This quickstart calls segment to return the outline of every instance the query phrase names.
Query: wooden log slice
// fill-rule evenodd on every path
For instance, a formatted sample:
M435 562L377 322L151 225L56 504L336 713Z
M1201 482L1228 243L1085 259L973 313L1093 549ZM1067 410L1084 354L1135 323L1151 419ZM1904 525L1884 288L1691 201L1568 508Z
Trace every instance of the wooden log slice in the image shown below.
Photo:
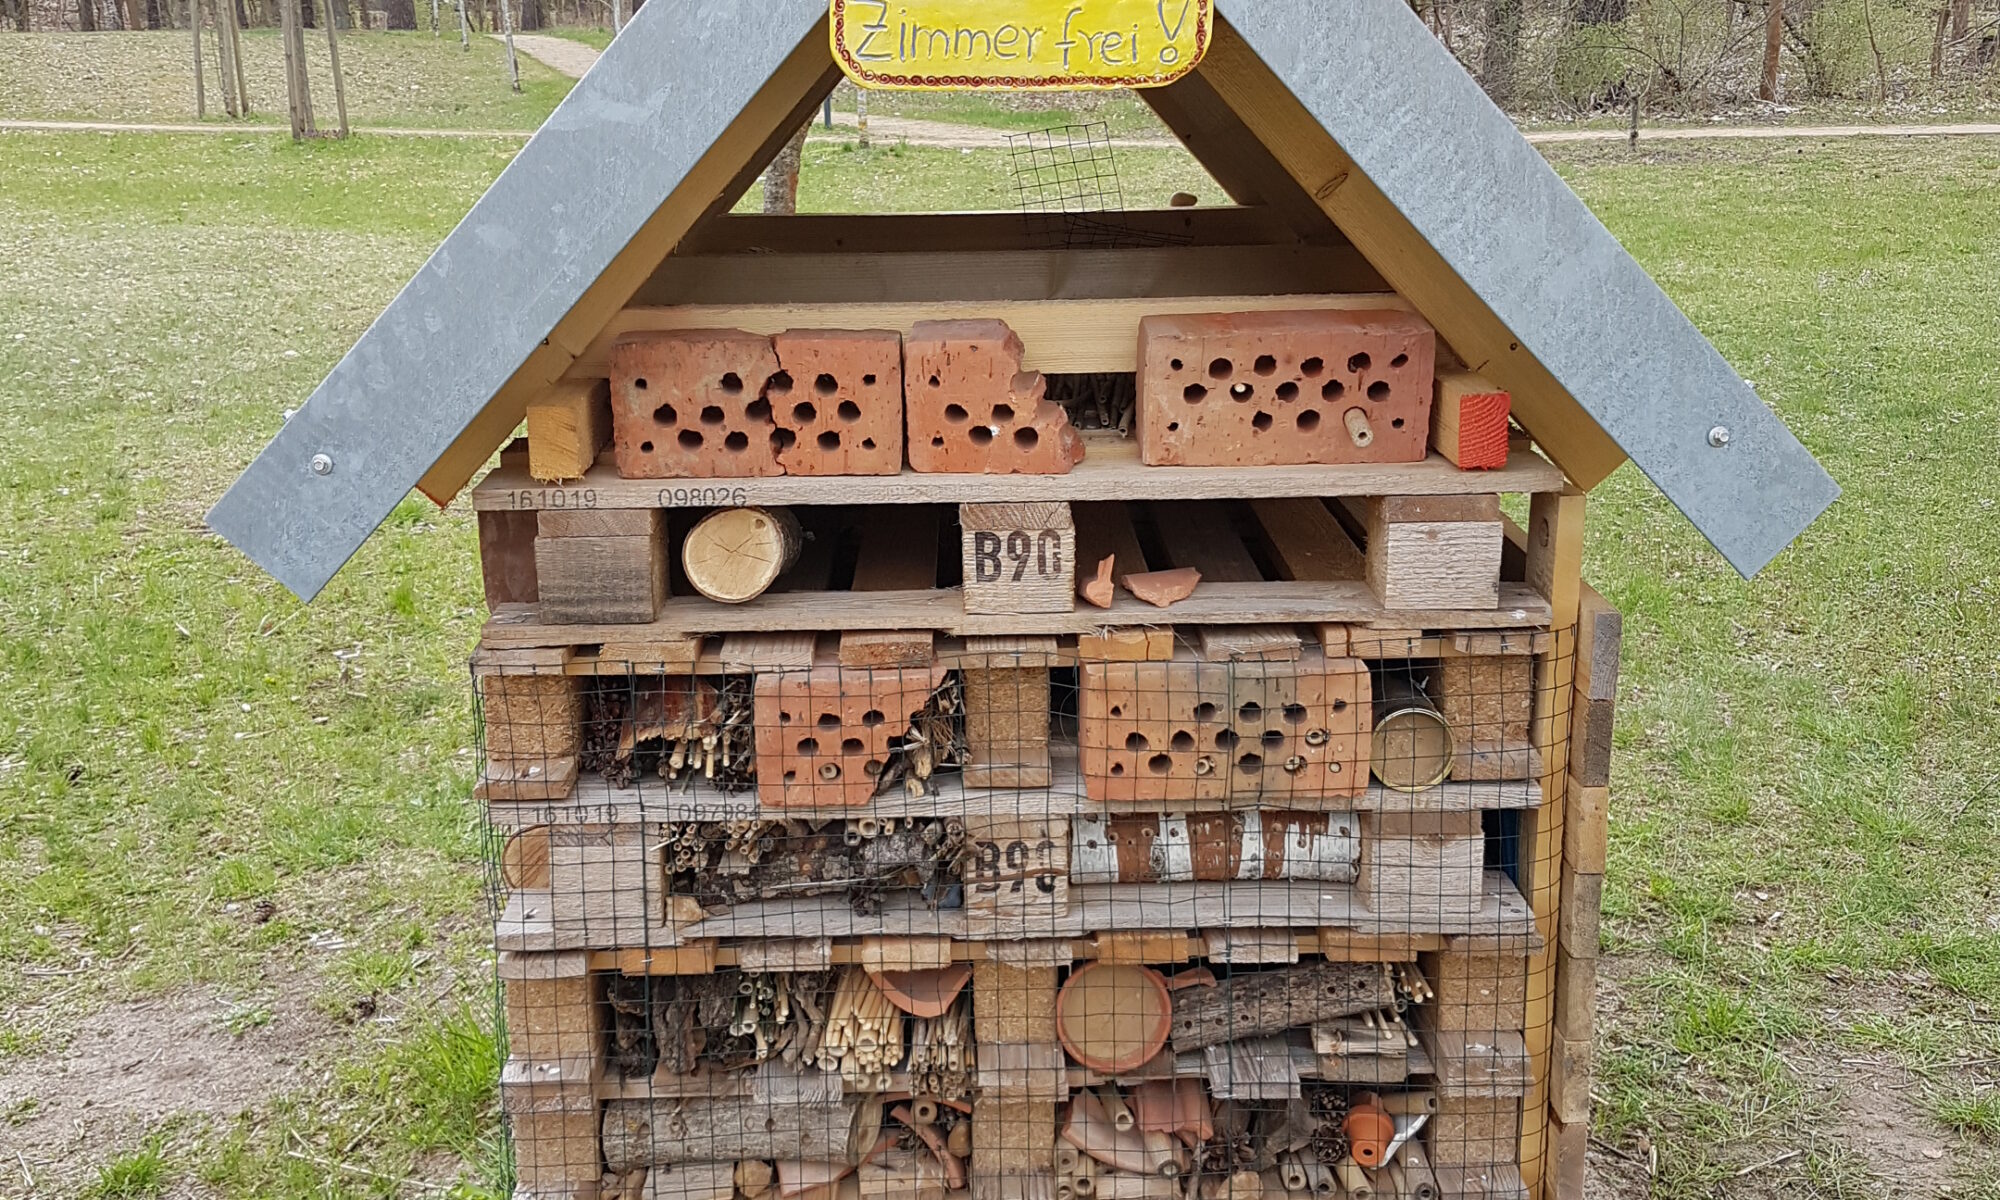
M804 536L796 518L784 508L745 507L718 510L703 519L687 534L682 555L685 571L692 586L703 596L722 603L743 603L761 594L799 558Z

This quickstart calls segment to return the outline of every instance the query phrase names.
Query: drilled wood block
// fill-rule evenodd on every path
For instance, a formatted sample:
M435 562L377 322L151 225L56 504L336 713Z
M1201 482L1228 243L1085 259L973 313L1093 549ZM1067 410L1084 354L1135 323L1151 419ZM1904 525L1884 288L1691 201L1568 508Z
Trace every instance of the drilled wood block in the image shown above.
M1429 1016L1435 1029L1478 1031L1522 1030L1525 1016L1527 975L1525 958L1519 955L1440 952L1424 954L1419 964L1436 995Z
M1360 310L1147 316L1139 324L1138 427L1143 462L1155 465L1257 465L1416 462L1425 458L1432 400L1435 333L1421 317L1401 312Z
M901 336L893 331L792 330L773 338L779 369L764 389L781 444L777 455L783 473L795 475L895 475L903 465L903 393Z
M1295 661L1224 663L1084 663L1079 667L1080 757L1088 797L1099 802L1188 802L1262 799L1277 804L1355 796L1367 786L1370 716L1368 672L1357 659L1326 659L1313 652Z
M1070 612L1074 606L1076 535L1069 504L1061 502L1009 504L968 504L960 506L962 569L965 612L984 614Z
M1084 446L1060 405L1046 399L1046 381L1040 373L1022 371L1023 346L1018 336L999 320L917 321L905 341L905 399L909 466L922 473L1065 474L1084 457Z
M1050 695L1049 673L1047 667L966 667L964 671L966 738L970 753L962 770L966 787L1048 787L1052 778L1049 753Z
M1385 609L1491 609L1499 607L1499 579L1505 538L1496 495L1480 497L1382 497L1342 502L1362 524L1366 542L1367 580Z
M486 674L477 676L485 738L485 753L489 759L516 762L545 761L578 753L582 710L576 679L565 675L525 674Z
M940 668L824 668L761 674L755 680L754 712L759 800L766 807L839 807L865 804L874 792L877 778L889 759L891 741L899 741L944 675Z
M1485 840L1479 811L1443 813L1363 813L1362 848L1359 890L1370 909L1464 916L1479 912L1483 902Z

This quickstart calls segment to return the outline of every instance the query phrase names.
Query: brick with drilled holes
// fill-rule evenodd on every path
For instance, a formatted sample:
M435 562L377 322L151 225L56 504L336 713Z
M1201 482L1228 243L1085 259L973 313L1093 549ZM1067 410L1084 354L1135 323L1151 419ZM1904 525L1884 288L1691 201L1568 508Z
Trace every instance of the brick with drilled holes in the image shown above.
M1277 465L1415 462L1426 456L1433 391L1435 333L1421 317L1398 310L1323 311L1159 315L1144 317L1139 325L1138 426L1142 458L1149 465Z
M755 725L759 800L767 808L824 808L866 805L890 756L892 743L900 742L944 675L941 668L857 668L817 667L809 670L761 673L755 679L753 717Z
M778 459L784 473L794 475L895 475L902 470L903 453L902 341L895 331L792 330L773 338L780 370L765 388L771 414L781 431Z
M919 472L1066 474L1084 455L1084 446L1061 406L1045 398L1046 382L1041 373L1021 370L1023 346L1015 332L999 320L917 321L905 342L905 388L910 467Z
M1080 666L1080 761L1088 797L1099 802L1255 802L1307 804L1316 799L1353 797L1363 792L1368 780L1369 676L1360 660L1307 655L1296 661L1220 663L1191 662L1086 662Z
M782 438L764 394L767 382L781 370L771 337L732 330L692 330L634 335L620 339L612 349L611 380L615 461L620 475L627 478L695 478L773 476L785 473L779 458Z

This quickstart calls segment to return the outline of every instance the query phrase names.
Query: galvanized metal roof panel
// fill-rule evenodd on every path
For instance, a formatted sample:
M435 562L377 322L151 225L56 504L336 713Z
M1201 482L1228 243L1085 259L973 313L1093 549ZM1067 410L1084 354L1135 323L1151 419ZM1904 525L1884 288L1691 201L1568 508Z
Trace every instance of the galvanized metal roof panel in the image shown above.
M1801 533L1839 494L1834 481L1576 196L1402 0L1222 0L1220 12L1367 176L1602 428L1742 574L1752 575Z
M207 515L210 525L303 599L315 595L480 412L617 256L825 13L824 0L732 0L727 4L657 0L645 6L408 284Z

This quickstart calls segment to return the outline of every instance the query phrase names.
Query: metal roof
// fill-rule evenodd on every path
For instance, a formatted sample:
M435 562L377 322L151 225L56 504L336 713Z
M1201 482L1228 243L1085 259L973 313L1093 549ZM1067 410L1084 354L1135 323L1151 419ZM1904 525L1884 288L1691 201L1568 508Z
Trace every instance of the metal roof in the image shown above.
M481 417L495 449L506 433L486 410L824 17L825 0L656 0L642 9L444 243L209 513L209 524L302 598L314 596L390 511ZM1579 405L1573 419L1595 421L1744 575L1760 569L1838 496L1836 484L1489 100L1402 0L1221 0L1220 12L1341 149Z

